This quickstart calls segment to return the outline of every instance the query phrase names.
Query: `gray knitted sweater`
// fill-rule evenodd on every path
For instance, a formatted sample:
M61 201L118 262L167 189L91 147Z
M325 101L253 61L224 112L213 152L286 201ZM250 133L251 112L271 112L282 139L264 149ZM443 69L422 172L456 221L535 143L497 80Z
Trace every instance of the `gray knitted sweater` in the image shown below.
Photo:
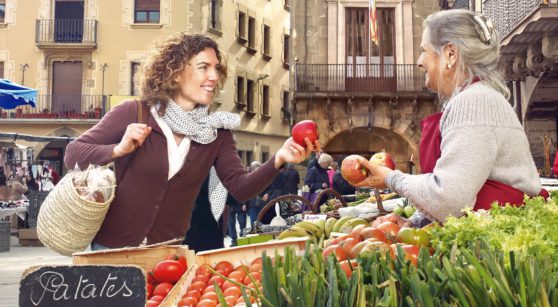
M541 186L538 173L531 154L526 134L509 102L498 92L482 82L477 82L456 94L446 103L440 123L441 136L441 156L437 161L432 174L411 175L396 171L390 172L385 181L388 186L412 202L426 218L443 223L448 216L461 216L463 208L473 208L477 194L488 178L509 185L531 195L536 195L540 192ZM420 221L420 213L410 219L415 224Z

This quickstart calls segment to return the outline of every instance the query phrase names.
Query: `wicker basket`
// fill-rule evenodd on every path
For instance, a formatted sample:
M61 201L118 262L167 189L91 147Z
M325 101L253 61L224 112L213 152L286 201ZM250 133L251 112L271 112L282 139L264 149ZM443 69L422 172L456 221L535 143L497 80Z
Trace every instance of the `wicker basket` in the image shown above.
M11 222L9 221L4 221L0 220L0 252L8 252L10 249L10 230Z
M112 184L108 201L101 203L94 202L81 198L77 192L72 180L77 172L71 172L62 178L62 179L48 195L40 208L37 220L37 235L41 242L53 250L65 256L71 256L72 253L85 250L91 243L101 226L115 194L115 179L113 173L111 178Z

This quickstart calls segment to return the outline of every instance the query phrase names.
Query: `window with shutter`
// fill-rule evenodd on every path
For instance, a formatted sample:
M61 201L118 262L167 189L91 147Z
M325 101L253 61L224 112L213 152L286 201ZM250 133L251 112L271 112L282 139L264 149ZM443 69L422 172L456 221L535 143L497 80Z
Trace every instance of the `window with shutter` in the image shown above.
M160 23L160 0L135 0L134 13L134 23Z
M255 86L254 88L255 83L253 79L247 78L246 84L246 95L247 93L246 100L246 112L250 114L255 114L255 101L254 97L255 91Z
M248 32L247 38L248 40L248 51L252 54L256 52L256 22L254 17L250 16L248 18L248 28L247 26Z
M263 84L262 89L262 116L267 117L267 118L271 117L270 106L270 96L271 90L269 85L265 84Z
M238 6L237 19L237 30L236 28L237 39L243 44L247 42L247 29L246 31L247 25L247 9L239 4Z
M210 0L209 5L209 28L215 30L219 32L222 30L221 21L222 0Z
M290 120L289 103L289 91L283 90L282 93L282 106L281 110L282 118L283 120L288 121Z
M244 76L239 74L236 78L236 101L237 105L245 106L246 105L245 84L245 80L246 80Z
M131 62L131 71L130 94L133 96L138 96L141 94L140 93L139 72L141 63L137 62Z
M0 23L5 23L5 9L6 7L5 0L0 0Z
M262 55L264 59L268 61L272 58L271 55L271 30L270 26L266 23L264 21L262 32Z
M287 69L289 69L289 35L287 34L283 34L283 57L282 59L284 68Z

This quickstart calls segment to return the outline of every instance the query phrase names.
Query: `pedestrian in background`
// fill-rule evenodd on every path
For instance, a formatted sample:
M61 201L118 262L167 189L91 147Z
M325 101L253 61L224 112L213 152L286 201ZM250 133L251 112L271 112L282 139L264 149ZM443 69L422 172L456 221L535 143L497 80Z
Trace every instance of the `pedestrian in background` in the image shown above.
M243 237L244 235L244 230L246 227L246 212L247 208L246 204L242 203L237 200L229 193L227 198L226 203L228 207L228 235L231 239L231 246L236 246L238 236ZM237 233L236 225L237 223L237 219L240 229L239 235Z
M254 229L255 224L254 224L257 219L257 217L261 210L265 204L262 198L265 193L265 190L264 190L246 203L248 216L250 217L251 229ZM251 172L254 171L261 166L261 162L257 161L254 161L250 164L249 169Z
M329 177L327 171L329 166L333 160L330 154L322 153L319 158L317 164L309 170L305 178L304 182L310 189L310 193L314 193L318 190L327 188L330 186L329 181Z
M284 181L284 186L285 194L297 195L298 191L298 186L300 182L300 176L297 170L295 169L293 164L289 163L288 163L285 167L282 173L283 173Z
M334 175L336 172L338 168L338 164L337 162L333 160L328 168L327 172L329 181L329 186L332 187L333 185L333 179Z

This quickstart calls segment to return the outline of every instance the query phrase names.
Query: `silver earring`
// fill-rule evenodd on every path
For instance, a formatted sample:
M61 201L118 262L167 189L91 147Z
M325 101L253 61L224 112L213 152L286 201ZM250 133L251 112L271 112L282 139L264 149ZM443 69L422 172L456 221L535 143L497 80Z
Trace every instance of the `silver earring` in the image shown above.
M451 69L452 65L448 63L447 65L447 69Z

